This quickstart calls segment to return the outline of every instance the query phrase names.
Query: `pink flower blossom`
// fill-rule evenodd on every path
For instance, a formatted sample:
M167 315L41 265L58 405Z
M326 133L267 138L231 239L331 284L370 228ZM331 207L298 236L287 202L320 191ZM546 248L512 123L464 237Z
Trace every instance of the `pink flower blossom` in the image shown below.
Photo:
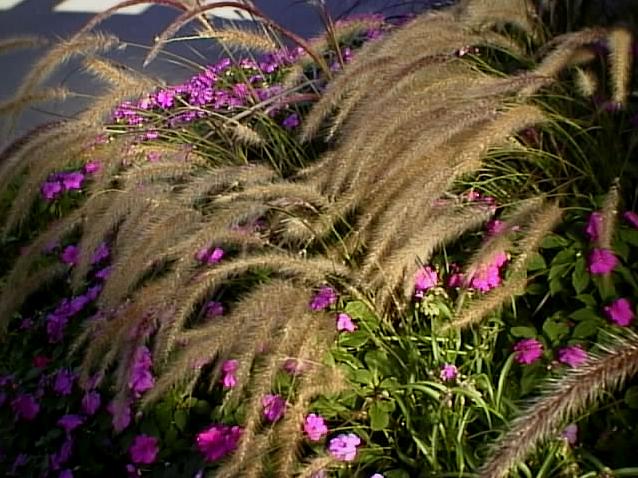
M571 367L577 367L583 364L587 359L587 352L579 346L575 345L576 346L567 346L559 349L558 354L558 361L563 364L568 365Z
M211 318L221 316L224 314L224 307L222 303L218 301L209 301L205 306L205 314L207 318Z
M493 255L490 262L480 265L470 279L469 286L481 292L486 292L500 285L502 281L501 274L501 270L507 262L507 256L505 252L501 251Z
M324 310L330 307L336 303L338 298L337 292L333 288L329 286L322 286L319 290L313 297L310 303L311 310L315 311L319 311Z
M623 214L623 218L632 226L637 229L638 229L638 213L637 213L633 211L627 211Z
M422 298L425 292L430 289L436 286L438 282L438 275L436 271L429 266L419 268L414 277L415 289L415 297Z
M238 426L214 425L209 428L199 433L196 438L196 443L199 450L204 456L207 461L216 461L237 449L237 445L242 433L242 428Z
M74 414L68 414L63 416L57 421L57 425L64 429L66 433L69 433L84 423L84 417Z
M40 408L32 394L19 394L11 403L12 410L15 414L17 419L22 419L28 421L33 420L39 412Z
M576 444L578 440L578 426L573 423L568 425L563 431L561 435L572 446Z
M597 248L592 250L588 258L588 270L593 275L607 275L620 263L613 252L607 249L601 249Z
M328 429L322 416L312 413L305 418L304 424L304 431L308 437L312 441L318 441L322 439L328 433Z
M602 231L603 225L603 215L599 212L592 212L589 217L585 230L585 232L589 238L590 241L595 241L599 238Z
M73 245L68 245L63 251L60 257L61 261L66 264L72 265L77 265L79 258L79 250L77 246Z
M458 370L456 366L452 364L445 364L441 369L440 374L440 378L444 381L452 381L456 379L458 375Z
M222 370L221 368L223 374L221 380L224 388L231 388L235 387L237 383L235 373L237 369L239 364L237 360L232 359L230 360L226 360L222 365Z
M101 395L96 391L88 391L83 397L81 403L81 408L82 412L89 416L94 415L99 408L101 403Z
M71 394L71 393L76 376L74 373L67 369L61 369L56 372L54 380L53 389L57 394L63 396L67 396Z
M63 187L61 183L57 181L47 181L43 183L40 189L41 191L42 197L48 201L55 199L62 191Z
M337 331L341 332L343 331L350 332L354 332L357 328L356 324L352 320L352 319L348 314L344 313L339 313L337 316L337 321L336 325Z
M150 464L155 462L159 450L158 447L158 440L156 437L142 434L135 437L128 451L133 463L138 464Z
M604 312L607 318L612 322L617 325L625 327L625 326L629 326L635 317L633 306L630 300L623 298L614 300L610 305L604 307Z
M98 246L91 257L90 264L96 264L108 258L110 254L110 251L106 243L102 242Z
M542 356L543 350L542 344L537 339L523 339L516 343L514 347L515 359L519 364L530 364L538 360Z
M263 408L263 414L267 421L272 423L277 421L281 419L284 414L286 406L286 402L282 396L274 394L268 394L263 397L261 401Z
M462 287L465 283L465 279L460 267L458 264L454 263L450 265L450 271L451 273L448 278L446 283L447 287L454 288Z
M130 376L129 379L129 387L134 394L138 396L148 390L152 389L155 384L154 378L152 374L152 359L150 351L146 346L142 345L137 348L134 358Z
M101 162L97 161L90 161L85 164L83 168L84 173L90 175L98 173L102 168Z
M330 455L337 460L342 461L352 461L356 458L357 448L361 443L361 439L354 433L350 433L348 434L341 434L330 440L328 448Z
M70 172L68 173L63 173L61 177L62 183L66 190L80 190L85 177L83 173L79 172Z
M505 232L507 229L507 222L497 219L491 219L486 225L486 231L488 236L495 236Z
M199 261L205 264L212 265L220 262L225 254L224 249L217 247L214 248L206 247L201 249L195 254L195 258Z

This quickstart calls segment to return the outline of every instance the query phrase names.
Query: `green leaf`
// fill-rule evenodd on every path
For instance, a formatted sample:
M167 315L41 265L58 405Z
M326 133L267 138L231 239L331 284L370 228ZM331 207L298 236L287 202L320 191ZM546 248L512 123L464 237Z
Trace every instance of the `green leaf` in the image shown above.
M370 371L366 369L358 369L353 372L352 376L352 380L356 383L367 385L372 385L373 377Z
M343 346L349 347L358 348L362 346L367 343L370 338L369 334L363 330L358 330L351 333L341 334L339 338L339 344Z
M510 328L510 333L517 338L533 338L537 336L537 332L535 328L530 326L519 326Z
M364 303L360 301L352 301L347 304L344 311L352 317L356 319L365 321L368 325L373 326L378 326L378 319L374 312L370 310L368 306Z
M392 413L396 408L396 404L394 400L378 400L380 401L376 402L381 409L389 413Z
M533 271L542 270L547 268L546 262L543 256L539 252L535 252L531 257L528 262L527 271Z
M563 337L569 334L570 328L563 322L549 319L544 322L543 327L543 331L547 336L551 342L556 343Z
M541 248L545 249L560 248L566 247L568 245L568 241L562 237L556 234L549 234L542 240L541 244Z
M387 376L393 374L389 363L387 354L381 350L374 349L369 351L365 354L364 361L370 370L376 370L383 376Z
M638 247L638 230L623 228L619 228L618 235L621 240L631 245Z
M188 419L188 413L183 409L179 409L175 411L174 417L174 421L175 425L180 431L184 431L185 430Z
M577 300L590 307L594 307L598 304L594 298L591 294L581 294L575 297Z
M576 254L575 250L571 248L565 249L558 252L551 262L552 268L553 268L559 265L568 265L574 262L574 258Z
M575 321L581 321L590 319L594 319L598 318L597 312L591 308L587 307L577 310L569 315L569 318Z
M389 421L389 415L387 411L383 409L379 402L374 402L371 406L369 410L370 426L373 431L379 431L384 429L388 427Z
M563 284L559 276L551 279L549 283L550 287L550 294L553 296L557 294L563 290Z
M572 284L577 294L579 294L584 291L587 287L590 280L590 276L587 270L586 262L584 257L579 257L576 262L574 270L572 274Z
M597 334L599 328L601 324L599 320L585 320L579 323L574 329L572 333L572 338L584 338L591 337Z
M627 389L624 398L624 400L628 407L634 409L638 409L638 386L632 386Z

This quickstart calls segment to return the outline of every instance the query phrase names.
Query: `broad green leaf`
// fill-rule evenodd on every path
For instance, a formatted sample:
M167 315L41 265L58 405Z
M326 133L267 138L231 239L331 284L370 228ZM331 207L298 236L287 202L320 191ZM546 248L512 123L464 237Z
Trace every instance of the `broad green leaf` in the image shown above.
M556 277L551 279L549 283L550 285L550 294L553 296L557 294L561 291L563 290L563 285L561 279L558 277Z
M351 333L341 334L339 340L339 345L349 347L358 348L362 346L367 343L370 337L367 331L362 330L358 330Z
M568 241L562 237L554 233L548 235L542 240L541 244L541 248L545 249L560 248L564 247L568 245Z
M378 402L375 401L371 406L369 410L370 426L373 431L379 431L384 429L388 427L389 421L389 416L388 412L381 407Z
M554 268L555 266L562 265L570 264L574 262L574 258L576 254L575 249L570 248L559 251L556 255L551 262L551 267Z
M182 409L177 409L174 414L174 417L173 417L175 425L180 431L184 431L185 430L188 419L188 414L186 410Z
M638 409L638 386L630 386L625 393L624 400L629 407L633 409Z
M537 336L537 332L535 328L530 326L517 326L511 328L510 331L511 335L517 338L533 338Z
M601 324L599 320L584 320L577 325L574 329L572 333L572 338L585 338L590 337L596 335Z
M577 300L590 307L594 307L598 304L594 298L591 294L581 294L575 297Z
M354 382L366 385L372 385L373 381L373 377L370 371L366 369L359 369L354 371L352 375L352 379Z
M570 328L563 322L549 319L544 322L543 327L543 331L547 336L551 342L556 343L563 337L569 334Z
M375 369L383 376L387 376L393 374L389 363L387 354L379 349L374 349L369 351L365 354L364 361L371 370Z
M575 264L574 270L572 274L572 284L577 294L579 294L584 291L587 287L590 280L590 276L587 270L586 262L584 257L579 257Z
M547 268L546 262L544 258L540 253L536 252L531 257L528 262L528 266L527 267L528 271L533 271L542 270Z
M619 238L623 241L631 245L638 247L638 230L632 229L623 228L619 228L618 233Z
M598 314L594 309L587 307L576 310L567 317L575 321L581 321L590 319L594 319L598 318Z

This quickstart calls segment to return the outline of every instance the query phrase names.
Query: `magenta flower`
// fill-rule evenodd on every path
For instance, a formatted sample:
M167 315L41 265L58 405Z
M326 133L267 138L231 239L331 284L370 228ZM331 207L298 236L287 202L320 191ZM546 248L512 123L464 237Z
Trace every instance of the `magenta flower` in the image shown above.
M588 270L593 275L604 275L608 274L620 263L612 251L607 249L601 249L597 248L592 250L588 258Z
M61 369L56 372L54 380L53 389L58 395L65 396L69 395L71 393L76 376L74 373L67 369Z
M342 461L352 461L356 458L357 448L361 443L361 439L354 433L350 433L348 434L341 434L330 440L328 448L330 455L337 460Z
M572 423L565 428L561 434L562 437L566 439L569 444L573 446L577 443L578 439L578 427L576 424Z
M68 461L72 454L74 444L73 439L68 435L67 438L58 451L54 453L49 456L49 466L54 470L59 470L62 466L62 465Z
M497 219L491 219L486 225L486 232L488 236L495 236L501 234L507 230L507 222Z
M101 395L96 391L88 391L83 397L81 403L81 408L82 412L88 416L94 415L99 408L101 404Z
M460 265L453 263L455 264L451 264L450 269L451 274L448 278L446 283L447 287L454 288L462 287L465 283L464 275L461 271Z
M206 264L212 265L220 262L225 254L224 249L217 247L214 248L206 247L201 249L195 254L195 258L199 261Z
M218 301L209 301L205 306L205 314L207 318L211 318L221 316L224 314L224 307L222 303Z
M133 463L138 464L151 464L156 460L159 449L158 446L158 440L156 437L143 434L136 436L129 448L129 454Z
M60 257L61 261L64 263L72 266L77 264L79 259L79 249L74 245L68 245L63 251Z
M515 359L519 364L530 364L536 361L542 356L543 350L542 344L537 339L523 339L516 343L514 347Z
M110 254L109 248L106 243L102 242L96 249L91 257L90 263L93 265L98 263L108 258Z
M310 303L311 310L315 311L319 311L324 310L330 307L336 303L338 298L337 292L333 288L329 286L322 286L319 290L313 297Z
M237 360L232 359L230 360L226 360L222 365L222 370L221 368L223 374L221 380L224 388L231 388L235 387L237 382L235 374L239 364Z
M441 380L446 381L452 381L456 379L458 375L458 370L456 366L452 364L446 364L441 368L440 375Z
M12 410L15 414L17 419L22 419L28 421L33 420L39 412L40 408L32 394L19 394L11 403Z
M507 256L505 252L501 251L493 256L490 262L481 265L473 275L470 280L470 286L475 289L481 292L486 292L500 285L502 281L501 276L501 270L507 262Z
M84 423L85 418L79 415L72 414L68 414L63 416L57 421L57 425L64 429L66 433L69 433Z
M414 279L415 287L415 297L422 298L425 292L430 289L436 286L438 282L438 276L436 270L432 269L429 265L425 267L421 267L416 273Z
M152 359L150 351L146 346L142 345L137 348L133 362L131 373L129 377L129 387L133 393L137 396L152 388L155 384L154 378L152 374Z
M286 402L282 396L274 394L268 394L263 397L261 401L263 408L263 414L267 421L272 423L277 421L282 418L284 414L286 406Z
M352 320L352 319L348 314L344 313L339 313L337 316L337 324L336 322L337 331L341 332L343 331L350 332L354 332L357 328L356 324Z
M284 371L292 375L297 375L303 372L305 368L304 364L301 360L294 358L290 358L285 361L282 367Z
M282 121L282 125L285 128L290 130L295 128L300 125L300 119L298 114L297 113L293 113L287 117Z
M595 241L599 238L602 231L603 225L603 215L599 212L594 212L590 214L585 230L585 232L589 238L590 241Z
M61 183L58 181L47 181L42 184L40 189L43 198L49 201L54 199L61 193L63 188Z
M81 189L85 176L80 172L70 172L68 173L62 173L61 178L63 186L67 190L77 190Z
M623 218L632 226L637 229L638 229L638 215L636 212L632 211L627 211L623 214Z
M237 445L242 433L242 428L238 426L218 425L213 425L210 428L199 433L196 438L197 447L204 456L207 461L216 461L237 449Z
M317 414L311 413L305 419L303 428L310 441L318 441L322 439L328 432L328 428L323 417Z
M612 322L617 325L625 327L631 324L635 317L635 315L631 301L625 298L615 299L610 305L604 307L604 312L607 318Z
M85 164L83 168L84 173L90 175L98 173L101 170L102 166L100 162L98 161L90 161Z
M577 367L583 364L587 359L587 352L580 347L576 345L577 346L567 346L559 349L558 354L558 361L563 364L568 365L571 367Z

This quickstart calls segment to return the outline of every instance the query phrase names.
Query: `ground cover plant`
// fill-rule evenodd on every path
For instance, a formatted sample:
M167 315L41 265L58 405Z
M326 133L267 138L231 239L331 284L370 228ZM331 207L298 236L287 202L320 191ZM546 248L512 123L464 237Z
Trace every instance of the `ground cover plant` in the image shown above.
M470 1L395 23L373 15L335 23L326 18L327 35L308 42L265 20L263 32L213 28L200 14L215 6L193 7L162 1L185 12L159 36L148 60L189 21L201 21L201 35L267 52L220 60L185 83L167 87L95 55L119 45L116 38L91 31L111 10L44 56L13 98L0 107L14 118L29 102L68 94L41 86L56 64L74 55L88 55L85 69L106 81L109 90L80 118L37 131L5 149L0 166L4 253L0 313L3 338L0 391L2 471L9 476L50 476L134 476L636 476L638 339L635 322L638 216L636 212L636 48L631 24L563 26L555 9L522 1Z

